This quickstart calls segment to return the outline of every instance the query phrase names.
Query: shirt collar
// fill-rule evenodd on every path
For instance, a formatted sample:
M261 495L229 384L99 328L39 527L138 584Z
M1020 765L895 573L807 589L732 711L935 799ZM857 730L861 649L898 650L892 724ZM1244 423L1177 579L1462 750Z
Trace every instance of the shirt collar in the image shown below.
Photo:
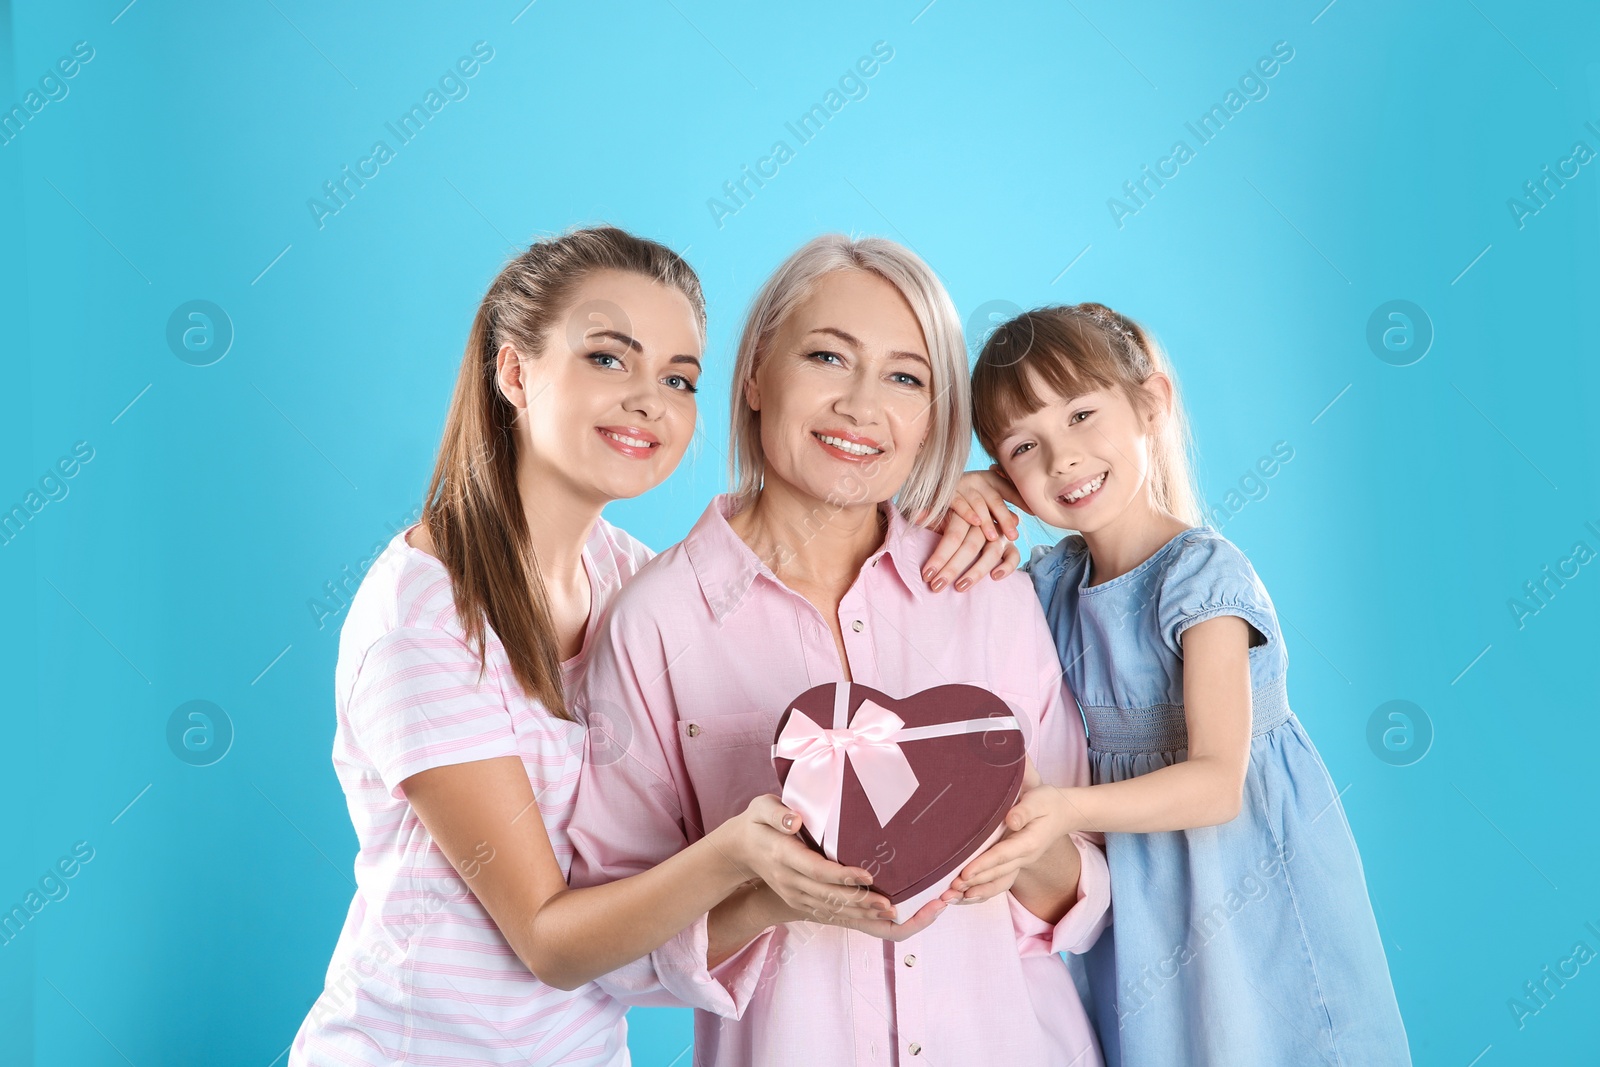
M735 498L729 493L715 496L682 543L712 615L720 623L740 607L757 578L764 578L783 588L787 588L732 529L727 520L736 510ZM928 591L918 569L930 546L917 543L926 539L891 505L879 505L887 511L888 521L883 543L864 563L863 570L879 567L884 558L914 599L920 599Z

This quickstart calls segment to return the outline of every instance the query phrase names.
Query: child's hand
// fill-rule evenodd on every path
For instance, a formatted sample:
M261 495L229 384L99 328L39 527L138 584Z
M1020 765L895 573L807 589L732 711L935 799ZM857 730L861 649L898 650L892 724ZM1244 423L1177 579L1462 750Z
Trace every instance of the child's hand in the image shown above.
M985 572L998 581L1012 573L1020 562L1020 555L1013 543L1018 535L1017 517L1007 506L1008 500L1020 504L1020 497L1003 474L991 471L967 471L961 478L941 528L942 538L922 570L924 579L935 592L954 580L956 591L964 591L979 581Z
M952 883L951 889L961 892L960 904L980 902L1009 891L1020 871L1038 862L1051 847L1072 829L1065 795L1057 787L1038 784L1037 774L1029 774L1033 781L1005 817L1006 832L1002 839L971 862Z

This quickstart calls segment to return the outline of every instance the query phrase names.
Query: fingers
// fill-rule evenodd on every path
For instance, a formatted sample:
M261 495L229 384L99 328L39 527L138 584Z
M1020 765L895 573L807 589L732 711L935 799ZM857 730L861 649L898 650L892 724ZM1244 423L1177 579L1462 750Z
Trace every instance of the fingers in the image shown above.
M988 848L976 859L965 867L950 885L951 889L966 889L995 877L995 870L1013 863L1020 869L1042 857L1056 836L1050 829L1050 822L1041 819L1010 833ZM1021 807L1020 803L1005 816L1008 824Z
M1054 812L1056 803L1060 800L1059 791L1041 785L1030 788L1026 788L1006 816L1006 824L1011 831L1019 831L1032 822L1048 817ZM1028 773L1025 766L1024 779L1026 784Z
M1000 543L988 541L977 528L969 527L966 534L941 571L939 577L941 581L954 579L956 591L965 591L978 579L971 574L973 562L981 557L988 545Z
M887 941L898 942L911 938L931 925L949 905L941 899L936 899L923 906L917 913L902 923L896 924L889 918L856 924L852 928Z
M995 580L1003 579L1015 571L1020 565L1020 552L1014 542L1006 541L1000 564L992 571L990 576Z
M898 942L909 938L923 931L935 921L948 905L940 899L927 903L905 922L895 925L887 940Z
M986 473L991 477L990 485L999 493L1006 502L1026 513L1033 514L1012 481L1000 465L997 463L992 465Z
M1008 874L972 888L968 889L957 903L962 906L980 903L1004 894L1010 890L1014 884L1017 872L1013 871Z
M795 906L812 921L840 926L891 921L893 913L892 905L884 898L876 895L858 900L842 897L837 894L829 894L819 897L808 897Z
M986 866L975 870L970 875L966 870L951 886L958 888L964 897L970 897L970 893L973 888L988 885L1003 880L1007 889L1019 871L1025 868L1034 857L1029 853L1008 853L990 858Z
M982 543L976 556L956 583L956 590L964 591L983 579L986 574L997 580L1010 573L1009 569L1001 571L1001 566L1008 553L1017 557L1015 546L1010 540L998 539ZM963 549L968 546L964 542Z
M957 553L966 538L974 529L973 525L957 515L946 519L940 541L924 566L921 576L936 593L952 580L958 571L949 566L951 560Z
M764 794L753 799L747 807L747 814L757 821L785 835L797 834L802 825L802 817L784 804L780 798L771 794Z
M848 887L853 889L870 886L873 881L871 874L863 868L844 866L817 854L796 840L798 851L787 857L788 864L798 876L829 887Z
M802 912L813 921L836 925L887 920L893 916L893 907L886 897L859 887L849 889L817 883L803 884L794 887L792 901L788 894L779 892L791 906Z
M986 525L988 517L966 497L958 490L953 496L950 505L950 510L960 517L970 526L981 527Z
M988 513L988 517L999 527L1007 539L1015 540L1019 533L1018 519L1007 506L1008 502L1000 480L987 472L979 472L979 476L973 480L968 492L976 493ZM1008 489L1010 483L1004 483Z

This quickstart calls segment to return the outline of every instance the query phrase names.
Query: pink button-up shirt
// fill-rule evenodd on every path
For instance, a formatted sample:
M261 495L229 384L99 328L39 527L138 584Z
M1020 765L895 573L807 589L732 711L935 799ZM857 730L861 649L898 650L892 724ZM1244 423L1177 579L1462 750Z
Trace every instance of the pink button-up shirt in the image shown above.
M1077 902L1054 927L1032 915L1008 894L977 905L951 906L925 931L897 944L809 920L773 928L708 973L704 917L655 953L599 980L607 991L630 1003L688 1003L696 1008L696 1065L930 1064L951 1067L990 1062L1015 1067L1092 1067L1101 1063L1098 1046L1059 951L1084 952L1109 920L1109 875L1100 846L1079 838L1083 869ZM585 763L572 823L572 885L596 884L648 869L744 808L754 796L781 791L770 756L777 721L789 700L814 685L844 680L834 637L819 610L780 582L725 521L731 498L718 497L684 541L649 563L618 596L595 640L576 704L592 723L602 716L612 740L594 748ZM1004 697L1019 715L1034 763L1048 782L1082 784L1088 781L1082 721L1069 707L1057 655L1029 580L1019 575L960 594L931 592L917 574L937 539L889 510L888 533L841 601L839 617L853 680L899 697L946 683L978 684Z

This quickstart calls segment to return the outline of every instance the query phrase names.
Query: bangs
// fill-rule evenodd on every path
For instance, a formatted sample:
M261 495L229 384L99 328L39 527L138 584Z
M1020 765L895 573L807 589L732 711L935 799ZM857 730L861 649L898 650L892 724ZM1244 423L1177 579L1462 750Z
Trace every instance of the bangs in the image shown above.
M1061 307L1027 311L997 328L985 343L974 368L972 382L973 428L984 450L998 462L997 444L1017 422L1046 406L1039 387L1068 399L1121 384L1120 365L1104 334Z

